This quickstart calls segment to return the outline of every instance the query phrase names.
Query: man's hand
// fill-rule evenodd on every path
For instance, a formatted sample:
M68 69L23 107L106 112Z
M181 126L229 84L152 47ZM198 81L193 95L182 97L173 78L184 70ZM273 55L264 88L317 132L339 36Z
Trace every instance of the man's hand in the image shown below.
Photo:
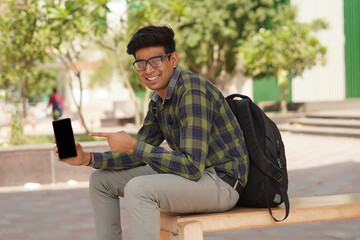
M105 137L106 137L110 148L112 152L121 152L123 153L128 152L133 153L137 140L124 131L120 131L122 132L114 133L109 133L99 132L91 133L90 136Z
M77 157L64 159L59 159L58 150L57 146L54 147L54 150L56 155L59 160L59 161L67 163L71 165L78 166L84 165L88 165L90 158L90 153L84 152L81 145L77 142L75 143L77 152Z

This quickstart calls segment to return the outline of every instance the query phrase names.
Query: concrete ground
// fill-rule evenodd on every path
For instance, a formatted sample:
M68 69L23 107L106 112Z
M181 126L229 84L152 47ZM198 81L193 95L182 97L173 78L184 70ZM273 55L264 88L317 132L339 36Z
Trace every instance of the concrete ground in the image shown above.
M95 240L95 234L93 214L88 194L87 183L79 183L75 185L63 184L43 186L35 190L29 190L22 187L6 187L0 188L0 240ZM289 198L299 197L349 193L360 193L360 139L352 138L315 136L311 135L293 134L284 132L282 134L286 149L289 177ZM266 239L306 239L329 240L337 239L360 240L360 219L306 224L266 228L262 228L212 233L205 233L205 240L226 240L245 239L249 240ZM129 239L129 227L124 204L121 200L121 212L123 228L123 239Z

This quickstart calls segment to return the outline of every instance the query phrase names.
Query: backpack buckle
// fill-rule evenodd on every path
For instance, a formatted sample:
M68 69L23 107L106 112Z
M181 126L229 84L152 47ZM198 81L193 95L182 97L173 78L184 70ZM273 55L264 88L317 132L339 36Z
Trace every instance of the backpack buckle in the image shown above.
M283 178L281 174L278 174L275 178L275 180L279 183L283 182Z

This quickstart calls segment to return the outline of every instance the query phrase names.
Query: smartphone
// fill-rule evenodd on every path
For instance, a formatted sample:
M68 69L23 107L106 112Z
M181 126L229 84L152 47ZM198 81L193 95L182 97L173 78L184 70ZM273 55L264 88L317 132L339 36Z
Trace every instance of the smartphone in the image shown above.
M77 156L77 153L76 149L74 136L70 118L66 118L64 119L56 120L52 122L53 126L54 134L58 150L58 154L60 159L72 158Z

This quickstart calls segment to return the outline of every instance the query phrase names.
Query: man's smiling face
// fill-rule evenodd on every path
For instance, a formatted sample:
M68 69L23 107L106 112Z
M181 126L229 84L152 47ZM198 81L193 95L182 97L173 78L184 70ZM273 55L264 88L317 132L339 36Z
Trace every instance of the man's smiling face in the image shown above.
M159 96L163 99L165 98L167 87L175 68L176 68L178 60L178 56L176 52L173 52L169 59L168 57L162 59L162 65L159 67L153 68L148 62L145 69L146 70L138 71L138 73L143 83L150 89L156 91ZM166 55L165 50L163 46L154 46L138 49L135 54L136 60L148 60L154 57L160 57Z

